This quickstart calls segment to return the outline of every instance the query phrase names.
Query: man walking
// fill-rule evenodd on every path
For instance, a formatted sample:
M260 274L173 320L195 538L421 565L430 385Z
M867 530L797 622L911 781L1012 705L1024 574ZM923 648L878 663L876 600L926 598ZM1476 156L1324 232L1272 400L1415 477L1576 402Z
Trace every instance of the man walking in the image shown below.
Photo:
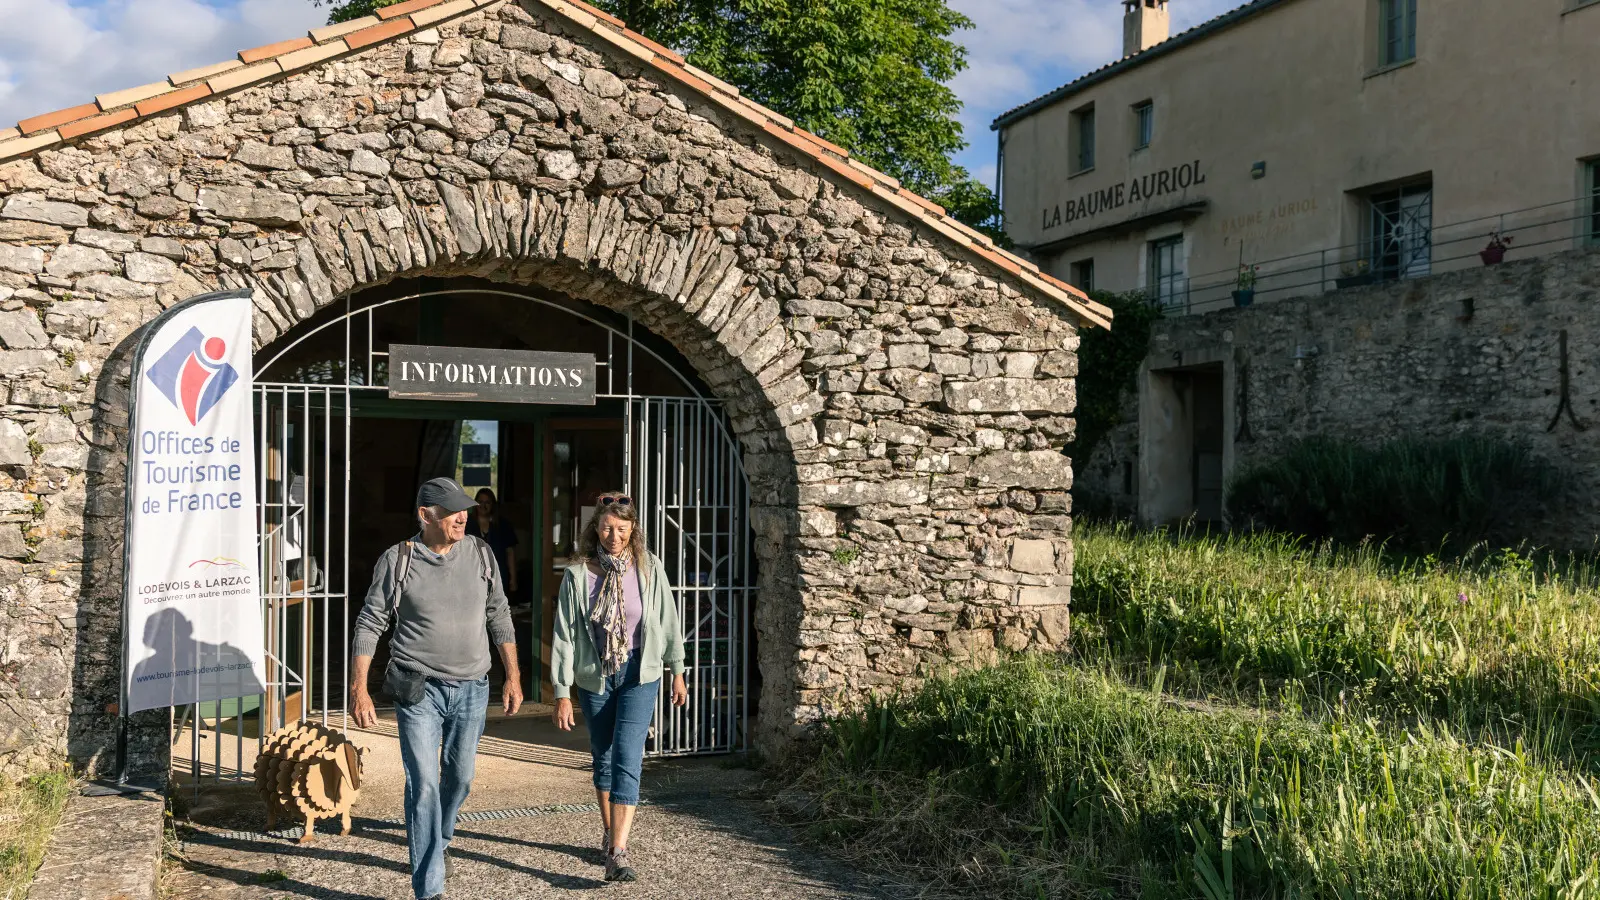
M378 721L366 681L378 641L393 620L395 627L383 690L394 699L405 778L405 814L414 895L421 900L441 897L452 864L447 854L458 810L470 791L478 742L486 721L491 640L498 648L507 673L501 699L507 715L517 712L522 698L513 626L494 555L480 538L464 539L468 513L477 504L450 478L436 478L420 486L416 502L421 533L383 552L354 630L351 712L357 726L370 729Z

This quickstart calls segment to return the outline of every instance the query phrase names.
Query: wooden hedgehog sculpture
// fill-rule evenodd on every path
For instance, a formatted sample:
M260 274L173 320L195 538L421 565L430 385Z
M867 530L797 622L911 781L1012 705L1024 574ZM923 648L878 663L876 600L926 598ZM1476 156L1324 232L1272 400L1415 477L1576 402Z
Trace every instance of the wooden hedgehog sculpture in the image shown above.
M341 817L342 834L349 834L351 829L350 813L361 788L364 750L352 743L341 733L318 723L300 722L283 727L269 736L256 762L255 783L267 806L267 829L273 830L281 813L304 819L304 833L298 842L303 844L312 841L316 819Z

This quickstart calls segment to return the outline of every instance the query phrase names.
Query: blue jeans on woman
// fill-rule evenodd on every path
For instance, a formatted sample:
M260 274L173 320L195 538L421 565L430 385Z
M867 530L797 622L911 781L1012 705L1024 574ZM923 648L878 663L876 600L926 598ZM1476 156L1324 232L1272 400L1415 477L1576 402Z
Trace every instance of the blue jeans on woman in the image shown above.
M444 893L444 852L453 837L457 813L468 795L474 775L477 745L485 727L489 690L487 677L474 681L447 682L428 677L423 698L414 704L397 702L395 707L406 782L404 803L413 892L417 898L430 898Z
M576 690L590 738L594 772L593 781L596 790L610 792L609 802L615 805L637 806L639 802L643 751L661 680L640 684L640 652L636 649L620 672L606 678L603 693L592 693L580 687Z

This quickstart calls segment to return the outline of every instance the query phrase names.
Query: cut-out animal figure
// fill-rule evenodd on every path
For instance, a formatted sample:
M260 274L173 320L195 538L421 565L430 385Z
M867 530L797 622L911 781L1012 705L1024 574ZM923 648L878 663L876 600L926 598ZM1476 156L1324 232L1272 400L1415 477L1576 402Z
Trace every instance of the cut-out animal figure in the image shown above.
M364 750L348 740L342 733L317 723L299 722L281 728L268 737L256 762L254 783L267 805L267 829L273 830L281 813L304 819L304 833L298 842L307 843L313 839L315 820L340 816L342 827L341 834L349 835L351 828L350 813L361 788Z

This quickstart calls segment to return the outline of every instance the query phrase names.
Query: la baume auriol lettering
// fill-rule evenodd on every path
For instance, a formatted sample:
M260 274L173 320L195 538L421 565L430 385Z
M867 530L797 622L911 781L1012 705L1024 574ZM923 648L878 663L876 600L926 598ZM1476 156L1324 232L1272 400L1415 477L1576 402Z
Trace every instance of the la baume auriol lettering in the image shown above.
M1204 184L1207 178L1201 170L1201 162L1197 160L1090 192L1061 205L1047 206L1043 209L1042 228L1046 230L1111 211Z

